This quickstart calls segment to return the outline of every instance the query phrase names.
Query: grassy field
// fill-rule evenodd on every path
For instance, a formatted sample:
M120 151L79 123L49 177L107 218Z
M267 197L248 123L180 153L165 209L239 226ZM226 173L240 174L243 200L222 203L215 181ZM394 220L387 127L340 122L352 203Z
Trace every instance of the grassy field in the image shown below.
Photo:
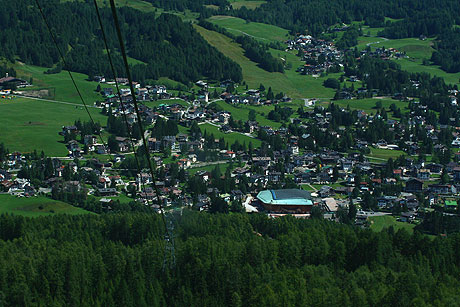
M370 217L371 224L370 228L375 231L379 232L388 227L393 226L395 230L404 229L406 229L409 233L413 233L413 229L415 226L414 224L410 224L405 222L397 222L396 217L390 216L379 216L377 217Z
M370 147L371 153L367 156L375 158L387 160L390 158L394 159L397 158L402 155L406 155L406 153L400 150L393 150L377 148Z
M281 123L270 120L266 118L269 111L275 109L272 105L268 110L265 106L261 106L262 110L261 108L259 112L258 106L250 107L243 105L237 107L229 104L223 101L214 102L224 110L230 112L235 120L240 120L244 122L248 120L248 116L250 109L256 110L256 120L260 125L265 126L270 126L274 128L279 128L281 125ZM263 116L259 113L264 113L264 116Z
M121 6L125 6L133 8L144 11L145 12L151 12L155 11L155 7L152 6L152 4L146 1L138 0L119 0L115 2L116 6L120 7ZM109 6L109 5L108 1L104 0L97 0L98 4L102 7ZM61 2L65 2L76 1L76 0L61 0ZM82 0L78 0L80 2L85 2Z
M43 150L47 155L54 156L67 156L67 150L63 143L63 137L58 135L63 125L72 125L75 120L89 121L88 115L83 108L54 102L50 102L20 98L9 100L0 100L0 142L3 142L10 151L30 152L35 149L39 151ZM105 126L106 122L106 117L100 114L99 109L89 108L94 120Z
M363 25L363 32L366 36L360 36L358 40L358 49L364 49L368 43L372 43L370 48L374 49L379 47L394 48L407 54L410 58L394 60L396 63L400 64L402 69L412 73L426 72L432 75L444 78L445 82L447 83L460 85L460 73L447 73L435 65L423 65L423 59L430 59L432 54L436 50L432 47L434 39L433 38L429 38L423 41L417 38L391 39L384 39L380 37L377 37L378 33L383 28L370 28ZM367 35L369 31L369 37Z
M94 214L83 209L75 207L65 203L57 201L44 197L23 198L19 198L9 195L0 195L0 213L5 213L25 216L28 217L33 217L50 215L55 214L69 214L73 215L82 214Z
M196 172L201 171L206 171L210 172L214 170L216 167L217 166L219 167L221 175L225 174L226 169L230 166L230 163L221 163L223 164L211 165L210 165L202 167L192 167L186 170L188 171L190 175L194 175ZM233 167L236 167L236 163L235 164L234 162Z
M236 0L234 1L230 1L233 9L239 9L243 7L244 6L248 9L254 9L267 2L265 1L261 1L247 0L249 1L241 0Z
M252 22L247 23L246 20L234 17L217 15L210 18L209 17L209 21L221 27L226 28L230 32L236 35L249 35L253 37L266 42L273 41L278 41L282 42L287 40L289 35L288 30L275 26L262 23Z
M277 56L279 53L281 57L285 57L287 61L291 63L293 68L283 73L270 73L258 67L256 63L252 62L248 58L244 56L244 51L241 46L235 43L229 38L224 35L203 28L196 25L195 26L198 31L209 43L215 47L225 55L235 61L242 67L244 79L250 88L258 88L261 83L267 88L271 86L275 93L282 92L286 93L293 98L298 98L333 97L334 93L332 89L325 88L321 85L326 78L314 78L310 76L303 76L294 71L298 66L303 65L299 58L294 54L277 50L270 50ZM328 77L336 77L334 74Z
M351 110L362 110L370 115L375 114L377 110L375 107L376 104L379 100L381 103L383 108L388 112L389 112L390 105L394 103L398 108L400 108L402 113L406 112L408 107L408 102L398 101L400 100L386 99L381 99L370 98L366 99L362 99L342 100L337 100L331 101L336 105L346 108L349 106ZM325 106L332 102L320 102ZM392 113L388 113L389 118L392 118Z
M81 104L81 101L66 70L56 74L43 74L48 69L46 68L18 63L13 67L16 69L18 76L27 80L33 79L33 87L27 88L31 90L35 88L53 88L56 90L54 100ZM73 76L80 91L87 105L93 105L94 102L98 100L102 100L102 96L95 91L97 86L96 82L87 81L88 76L80 73L73 73ZM104 85L103 87L109 87Z
M219 128L210 124L202 124L204 125L200 125L200 130L201 128L202 133L207 132L207 134L213 134L216 139L218 139L222 137L224 137L225 141L229 143L229 146L237 141L241 144L246 143L246 147L247 146L252 142L254 148L256 148L260 146L261 145L261 141L257 139L246 136L239 133L234 132L230 133L224 133L219 130Z

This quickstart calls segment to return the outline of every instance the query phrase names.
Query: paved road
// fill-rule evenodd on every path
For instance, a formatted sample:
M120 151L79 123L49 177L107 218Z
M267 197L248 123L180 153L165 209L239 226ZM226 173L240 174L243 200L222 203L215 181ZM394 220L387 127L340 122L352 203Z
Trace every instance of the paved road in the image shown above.
M17 97L29 99L42 101L56 103L61 104L70 105L83 108L84 106L83 104L73 103L61 101L45 99L40 98L17 95ZM90 105L87 104L87 107L90 108L97 108L97 107Z
M391 213L383 212L364 211L358 211L357 214L362 215L366 215L368 217L376 217L380 216L391 215Z
M219 160L221 161L204 162L194 163L196 164L191 165L188 169L198 168L212 165L225 164L231 162L228 160Z
M379 41L375 42L367 43L366 46L369 46L373 44L378 44L382 42L383 41ZM380 38L384 41L388 41L389 39L382 37L378 37Z

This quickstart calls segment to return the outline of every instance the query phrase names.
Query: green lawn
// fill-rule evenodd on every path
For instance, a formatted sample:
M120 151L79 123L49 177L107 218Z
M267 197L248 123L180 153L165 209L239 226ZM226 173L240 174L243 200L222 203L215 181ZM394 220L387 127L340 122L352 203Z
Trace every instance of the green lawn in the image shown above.
M282 42L286 41L289 35L288 30L275 26L262 23L252 22L247 23L244 19L228 16L217 15L210 18L209 17L209 21L221 27L226 28L230 32L236 35L240 35L245 34L266 42L273 41L278 41Z
M233 9L239 9L243 7L244 6L248 9L254 9L267 2L265 1L261 1L247 0L249 1L243 0L233 0L235 1L230 1Z
M37 88L55 88L54 100L81 104L81 101L66 70L56 74L44 74L43 72L47 70L47 68L17 63L14 66L19 77L29 80L32 76L34 87L27 88L30 90ZM72 73L78 87L87 105L93 105L94 102L103 100L102 96L95 91L97 86L96 82L87 81L88 76L80 73ZM110 87L105 85L102 87Z
M224 110L230 112L235 120L240 120L244 122L248 120L248 117L250 109L255 110L256 114L256 120L260 125L265 126L269 126L275 128L279 128L281 125L281 123L277 122L267 119L267 114L275 108L272 106L260 106L260 110L258 106L245 106L247 105L234 106L223 101L217 101L216 104L220 106ZM260 115L264 112L264 116Z
M305 76L301 75L295 71L297 67L303 64L295 54L277 50L271 50L272 54L279 55L292 64L292 69L288 70L284 73L270 73L258 67L256 63L252 62L248 58L244 56L244 51L241 46L235 43L229 38L219 33L205 29L196 25L194 25L198 31L209 43L215 47L225 55L236 62L242 67L244 79L250 88L258 88L261 83L267 88L271 87L275 93L282 92L286 93L292 98L330 98L334 96L334 90L322 86L323 81L328 77L320 78L314 78L311 76ZM340 74L329 75L334 78Z
M155 11L155 7L152 6L152 4L146 1L138 0L119 0L115 2L116 6L126 6L140 10L144 12L151 12ZM107 6L109 6L109 1L105 0L97 0L98 4L102 7ZM63 2L76 1L76 0L65 0L61 0L61 2ZM78 1L81 2L85 2L82 0L77 0ZM92 1L91 4L93 6Z
M432 75L444 78L445 82L447 83L460 85L460 73L447 73L435 65L423 65L423 59L430 59L432 54L436 50L432 47L434 40L433 38L429 38L423 41L417 38L391 39L386 40L380 37L377 37L377 33L383 29L381 28L370 28L363 25L363 32L366 36L359 36L357 48L362 49L366 48L366 44L373 43L370 48L374 49L379 47L394 48L407 54L410 58L394 60L396 63L400 64L402 69L412 73L426 72ZM370 36L367 36L368 31L370 32Z
M72 125L76 120L89 121L88 115L83 107L79 107L51 102L41 101L22 98L18 98L11 100L0 100L0 139L10 151L30 152L35 149L40 152L42 149L48 156L66 156L68 152L63 141L63 137L58 134L64 125ZM100 114L100 109L89 108L93 119L105 127L106 121L106 117Z
M254 148L256 148L260 147L261 143L261 141L255 138L252 138L235 132L229 133L224 133L219 130L219 128L210 124L207 123L199 126L202 132L202 133L207 132L207 134L213 134L216 139L218 139L222 137L224 137L225 141L229 143L229 146L237 141L241 144L246 143L246 147L247 146L252 142Z
M371 152L368 156L379 159L389 160L387 159L392 158L393 160L396 158L397 158L402 155L406 155L406 153L400 150L393 150L377 148L370 147Z
M402 113L406 113L408 106L408 102L398 101L400 100L386 99L381 99L369 98L367 99L363 99L341 100L335 100L331 102L322 102L323 105L328 105L329 103L333 103L344 108L350 107L351 110L362 110L370 115L375 114L377 110L375 107L376 104L379 100L381 103L383 108L387 111L389 118L393 118L392 113L389 109L391 104L395 104L399 108L401 109Z
M69 214L73 215L82 214L94 214L81 208L75 207L63 202L57 201L44 197L20 198L9 195L0 195L0 213L6 213L31 217L43 216L55 214Z
M111 199L115 201L117 200L121 202L119 203L129 203L135 201L135 200L129 197L122 193L118 195L120 196L112 197L95 197L95 199L99 201L99 200L103 198L110 199Z
M375 231L379 232L388 227L393 226L395 230L404 229L406 229L409 233L413 233L413 229L415 226L415 224L411 224L404 222L397 222L396 217L390 216L379 216L377 217L370 217L371 224L370 228Z
M202 167L192 167L186 170L188 171L190 175L194 175L196 172L201 171L206 171L210 172L214 170L216 167L217 166L219 167L221 175L225 174L226 170L230 165L230 163L221 163L223 164L211 165L210 165ZM235 164L234 162L233 167L236 167L236 163Z

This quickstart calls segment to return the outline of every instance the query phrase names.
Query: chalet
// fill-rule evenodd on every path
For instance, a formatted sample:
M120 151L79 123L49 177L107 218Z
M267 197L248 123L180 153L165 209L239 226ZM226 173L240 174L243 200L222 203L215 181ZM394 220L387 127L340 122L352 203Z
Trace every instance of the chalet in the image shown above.
M14 85L14 86L19 87L24 87L30 84L26 81L15 77L7 76L3 78L0 78L0 86L7 87Z
M153 94L158 94L156 95L164 94L168 91L167 90L165 86L161 85L157 85L155 86L149 91Z
M423 181L422 181L419 179L412 178L406 182L406 189L405 187L406 192L417 193L422 192L423 188Z
M111 88L103 88L102 90L102 94L106 97L114 95L114 91L113 88L109 87Z
M84 145L92 145L96 143L97 141L97 137L93 135L85 135L84 138Z
M453 168L453 177L455 181L460 181L460 167L457 167Z
M116 189L114 188L101 188L97 189L97 191L100 196L110 197L111 196L117 196L118 194Z
M456 194L457 192L457 190L455 186L454 185L440 184L433 184L428 186L430 193L437 194Z

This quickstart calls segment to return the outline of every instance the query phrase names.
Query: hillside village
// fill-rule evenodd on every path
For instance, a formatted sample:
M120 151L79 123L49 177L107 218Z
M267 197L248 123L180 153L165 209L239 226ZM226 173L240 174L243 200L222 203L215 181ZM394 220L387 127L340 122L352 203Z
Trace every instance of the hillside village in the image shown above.
M453 154L453 149L460 147L460 133L450 129L459 120L451 117L446 124L436 125L426 107L418 101L410 101L404 120L393 120L383 108L372 115L362 111L338 107L333 104L311 108L300 107L296 110L282 106L282 102L291 101L286 96L268 99L265 91L248 89L244 94L234 95L226 91L235 84L221 83L221 94L211 99L233 105L276 105L275 112L289 111L285 123L279 128L259 125L253 118L244 122L235 120L230 112L218 109L209 97L209 86L201 81L199 93L191 101L188 96L172 97L165 86L135 86L137 100L145 102L157 99L170 103L151 107L141 104L142 120L149 128L146 134L157 172L155 183L146 168L140 173L127 170L135 168L129 135L122 129L121 120L125 116L132 130L138 120L135 114L130 90L122 90L121 102L112 89L102 87L101 91L104 101L96 104L112 123L113 127L106 127L114 136L105 148L99 138L103 129L85 122L63 127L59 132L67 143L69 155L66 161L37 154L5 153L5 160L0 170L0 184L2 191L19 197L30 197L41 194L67 201L92 199L93 210L111 211L120 197L158 208L150 203L159 196L166 208L190 207L200 210L220 211L212 200L218 197L228 203L230 210L260 211L275 216L290 214L300 217L308 217L313 207L320 208L326 218L340 219L340 211L352 204L359 207L356 224L365 225L369 213L378 211L399 216L401 220L410 222L423 217L423 213L433 207L443 207L446 214L455 213L460 189L460 153ZM262 190L299 189L310 190L311 206L306 212L303 207L268 207L257 197ZM233 144L199 129L203 125L211 125L225 134L232 133L262 141L261 146L236 140ZM368 156L372 150L399 150L402 156L386 161L379 161ZM451 90L451 105L456 106L458 92ZM394 116L399 116L396 101L390 108ZM137 151L140 144L140 134L133 140ZM102 77L96 77L102 86L105 82ZM101 157L109 152L110 160ZM431 155L431 162L426 159L426 155Z
M124 203L134 202L159 209L156 199L160 199L166 210L185 207L215 212L228 211L264 212L273 217L288 214L303 218L319 214L340 222L351 207L360 209L351 219L358 225L369 226L367 218L375 214L392 214L402 221L419 223L430 209L441 208L447 214L457 213L460 184L460 146L459 117L455 115L459 95L457 89L448 89L441 104L448 107L449 111L441 111L438 121L431 103L417 97L418 91L431 90L424 75L412 76L395 88L400 92L375 84L371 87L372 74L362 67L363 63L390 63L388 59L405 56L394 49L338 50L333 43L306 35L287 41L287 50L296 51L306 65L296 70L302 74L316 76L345 69L340 81L349 82L353 86L338 88L335 99L349 99L347 108L333 102L327 105L316 99L305 100L304 104L293 104L292 99L282 92L276 94L262 85L255 90L228 80L215 83L199 80L192 91L177 91L160 84L149 85L133 82L135 93L131 93L127 78L116 78L121 87L120 96L114 90L114 81L98 75L93 78L101 98L94 104L107 118L107 123L73 122L58 131L67 147L69 156L62 158L49 158L41 154L3 153L3 165L0 169L0 187L3 192L20 197L43 195L75 204L84 201L86 207L98 212L116 210ZM298 189L308 191L300 197L310 200L308 204L275 206L265 201L263 192L280 190L291 191L285 195L296 197ZM139 119L147 129L145 133L155 170L155 183L148 170L146 162L133 152L140 153L142 148L141 136L137 126ZM372 113L350 105L361 98L375 97L394 100L387 109L376 98ZM136 116L133 102L133 95L140 103L141 120ZM3 79L25 87L27 82L19 79ZM386 152L389 158L376 158L373 152ZM250 111L243 121L236 110ZM257 110L268 107L270 111L266 113ZM355 90L354 83L362 85Z

